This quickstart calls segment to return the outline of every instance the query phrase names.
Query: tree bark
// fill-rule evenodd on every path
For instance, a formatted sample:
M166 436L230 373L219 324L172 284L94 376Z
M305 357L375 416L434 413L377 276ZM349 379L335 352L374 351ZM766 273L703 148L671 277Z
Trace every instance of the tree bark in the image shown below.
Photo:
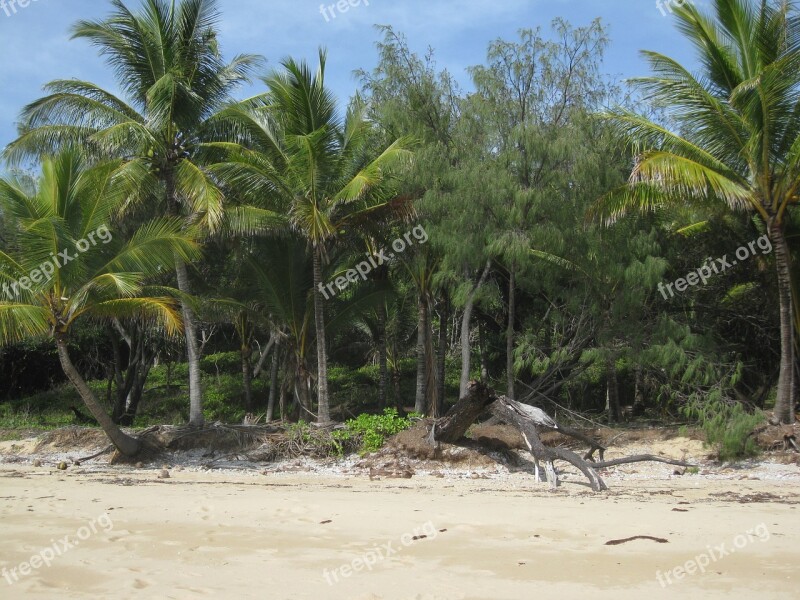
M464 436L467 430L496 398L494 391L479 382L472 382L468 387L467 391L447 413L444 417L436 421L433 431L433 437L437 442L455 443Z
M427 377L426 344L427 312L427 302L425 297L421 293L418 303L418 321L417 344L416 350L417 354L417 371L416 375L415 412L422 415L426 414L427 408Z
M387 355L386 324L387 319L385 303L378 307L378 341L379 375L378 402L381 409L388 407L388 398L387 398L389 379Z
M478 329L479 327L480 373L480 379L483 384L488 384L489 375L488 370L488 357L486 337L485 326L484 322L479 322Z
M125 412L119 419L118 424L125 426L133 426L143 394L144 387L153 363L150 359L148 362L139 366L136 371L133 384L127 398Z
M606 362L607 380L607 407L609 422L614 423L619 422L620 418L620 408L616 364L613 356L609 355Z
M266 360L270 352L277 343L279 343L279 336L276 334L270 337L266 347L262 352L256 365L253 370L253 379L257 379L260 375L266 363ZM277 347L275 347L275 351L277 351Z
M195 313L188 303L181 301L184 330L187 348L187 354L189 377L190 411L189 424L194 427L200 427L204 424L203 407L203 394L201 378L200 354ZM175 257L178 288L183 294L190 295L191 291L186 265L181 258Z
M517 408L517 402L501 396L489 407L493 414L520 430L524 440L536 462L538 477L538 460L544 460L546 464L546 470L551 488L556 488L559 484L558 477L553 464L554 460L559 459L568 462L579 469L589 481L593 491L601 491L608 488L590 464L571 451L564 448L548 448L543 445L533 422L525 417Z
M286 403L287 383L285 383L280 386L279 403L279 410L281 422L286 420ZM285 379L288 379L288 371L284 370L284 375Z
M200 364L200 354L195 314L191 307L185 302L181 301L181 305L185 338L186 342L189 378L190 412L189 425L195 427L201 427L204 421L202 405L203 401L203 395ZM165 184L166 194L167 212L169 216L180 217L180 205L176 190L174 170L169 168L164 171L163 178ZM175 260L178 289L184 294L191 295L188 273L186 266L182 259L176 253Z
M274 414L274 410L278 384L279 355L280 353L280 342L277 342L273 351L273 353L270 376L270 389L266 417L266 422L272 421Z
M635 372L634 399L633 414L638 416L644 412L644 397L642 388L643 384L643 368L641 364L637 364Z
M141 448L140 441L124 433L113 421L100 404L95 395L81 376L70 359L65 339L57 337L56 341L60 362L64 372L83 400L87 408L104 431L114 445L123 455L131 457L137 454Z
M318 393L318 407L317 420L319 424L326 425L331 423L328 387L327 362L326 336L324 318L323 298L320 290L322 283L322 246L316 246L313 251L313 279L314 287L313 291L314 299L318 377L317 385Z
M790 259L789 251L782 225L774 221L770 224L769 231L770 237L775 248L775 253L778 282L780 322L781 352L780 367L774 415L776 421L781 424L793 424L795 420L794 408L796 399L794 393L796 389L794 367L794 325L791 284Z
M149 355L147 349L146 338L142 328L134 324L130 331L125 330L121 323L115 320L114 324L109 333L112 345L114 357L114 377L116 384L116 398L114 402L111 418L118 425L129 426L133 425L143 393L144 387L153 364L154 355ZM122 338L128 347L128 361L123 373L123 359L117 334Z
M426 404L428 412L428 416L438 416L435 412L438 401L436 396L437 392L437 378L436 359L433 348L432 311L432 307L429 302L426 307L425 322L425 349L426 397Z
M243 385L245 397L245 405L247 413L253 411L252 381L253 375L251 362L252 348L247 346L242 346L241 351L241 364L243 380Z
M122 373L123 368L122 363L123 359L119 341L115 332L112 328L109 333L114 358L113 365L113 375L116 386L116 397L113 405L112 414L112 419L114 423L118 424L125 412L126 408L126 400L128 387ZM129 366L133 357L129 356L128 360Z
M307 420L311 417L316 416L319 423L319 417L313 413L312 375L304 361L300 361L295 376L294 396L297 410L295 415L298 419Z
M401 396L401 388L400 383L401 377L400 364L395 344L394 353L393 351L394 358L392 372L393 396L394 404L398 411L402 409L404 405Z
M506 393L509 398L516 398L515 388L514 356L515 330L515 290L516 282L514 265L510 267L509 285L508 318L506 337L506 359L507 391Z
M434 414L438 417L444 415L445 397L446 357L448 341L447 338L447 327L449 316L449 300L446 294L443 294L441 305L442 306L439 325L437 357L437 392L436 396L437 406Z
M471 350L470 339L470 324L476 295L488 276L491 265L491 260L487 261L484 269L478 281L473 287L465 304L462 320L461 335L462 368L460 382L460 396L462 397L467 393L470 377Z

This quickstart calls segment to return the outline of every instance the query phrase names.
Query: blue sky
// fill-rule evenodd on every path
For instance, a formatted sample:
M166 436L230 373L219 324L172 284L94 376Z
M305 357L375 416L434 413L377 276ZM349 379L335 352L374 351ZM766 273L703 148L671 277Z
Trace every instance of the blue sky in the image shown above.
M422 52L429 46L435 49L438 65L451 71L466 90L470 88L466 68L484 61L487 44L496 38L515 39L518 29L540 27L549 34L552 19L561 16L574 25L585 25L598 16L609 28L611 42L604 64L605 72L622 78L647 74L646 64L640 58L639 49L661 51L693 67L693 51L677 32L672 17L652 0L365 0L345 13L321 15L320 0L220 0L222 50L228 58L239 53L263 54L271 67L289 55L313 60L320 44L329 50L328 83L341 100L345 100L358 88L352 72L357 68L372 68L376 61L375 41L379 39L374 24L390 24L407 35L412 49ZM93 49L83 41L69 40L69 27L78 19L98 19L109 12L110 3L105 0L29 0L29 5L7 15L0 6L0 149L16 137L15 121L22 106L40 96L43 83L56 78L77 78L91 81L116 91L111 73ZM140 0L127 0L130 7Z

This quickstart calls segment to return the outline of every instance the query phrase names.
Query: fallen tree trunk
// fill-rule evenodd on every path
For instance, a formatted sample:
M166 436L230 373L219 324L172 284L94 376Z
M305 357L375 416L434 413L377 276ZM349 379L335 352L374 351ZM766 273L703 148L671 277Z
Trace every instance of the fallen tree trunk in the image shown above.
M430 431L429 439L432 444L440 442L453 444L463 437L468 429L487 408L494 416L519 430L528 449L533 457L537 482L540 475L540 461L544 462L547 479L553 489L559 485L558 475L554 465L554 460L562 460L575 466L588 480L593 491L601 491L608 488L595 469L636 462L653 461L688 467L694 466L687 462L651 455L640 455L603 461L605 447L597 441L576 430L558 424L542 410L513 400L503 396L498 397L492 389L478 382L471 382L465 395L440 419L434 422ZM591 447L584 458L565 448L544 446L539 435L538 428L555 431L585 442ZM593 462L593 453L599 450L600 462Z
M436 442L440 442L453 444L463 437L467 430L496 398L495 392L480 382L473 381L469 384L466 394L448 411L446 415L435 422L432 431L432 437Z
M606 485L590 464L571 451L563 448L549 448L543 445L540 439L535 425L526 414L525 406L502 395L490 407L492 413L518 428L521 432L530 452L534 456L538 480L538 460L545 461L545 468L551 488L555 488L559 485L558 476L553 463L557 458L572 464L582 472L587 478L593 491L601 491L607 489Z
M597 440L585 434L578 430L568 426L560 424L555 427L548 427L541 424L537 423L539 427L548 431L556 432L583 442L589 446L589 448L583 457L584 460L590 461L594 461L594 453L598 451L601 462L604 458L604 454L607 448ZM485 421L482 425L493 425L503 421L500 417L492 416L489 420Z

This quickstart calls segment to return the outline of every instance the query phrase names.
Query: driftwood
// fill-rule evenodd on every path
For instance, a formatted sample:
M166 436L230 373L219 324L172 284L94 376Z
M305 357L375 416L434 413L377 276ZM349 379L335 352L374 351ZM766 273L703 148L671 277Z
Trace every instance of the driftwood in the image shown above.
M589 461L594 461L594 451L598 452L600 461L603 461L606 448L599 441L592 438L573 428L559 424L558 429L554 430L562 434L576 439L585 443L590 447L582 459Z
M519 429L531 453L537 461L544 461L548 480L552 489L559 485L558 476L553 463L557 458L570 463L580 470L587 478L593 491L601 491L608 488L589 462L585 461L572 451L562 448L549 448L543 445L540 439L535 424L526 416L523 405L502 395L490 407L492 413ZM538 478L538 464L537 466L537 480Z
M655 455L646 454L644 455L637 455L615 459L607 461L595 462L591 463L594 468L604 468L629 463L649 461L656 462L685 467L693 467L693 464L680 460L657 456Z
M432 443L454 443L463 437L467 430L484 411L489 410L494 416L519 430L534 460L535 476L539 481L540 471L540 461L544 462L547 479L553 489L559 485L558 475L554 465L555 459L570 463L581 471L594 491L601 491L608 488L595 469L634 462L653 461L687 467L694 466L685 462L652 455L640 455L605 461L603 459L606 448L599 442L571 428L558 424L542 410L496 394L492 389L478 382L472 382L466 393L448 412L445 416L435 421L431 429L429 438ZM582 441L591 447L583 458L566 448L551 448L544 445L539 435L539 428L558 432ZM593 462L594 451L599 451L600 462Z

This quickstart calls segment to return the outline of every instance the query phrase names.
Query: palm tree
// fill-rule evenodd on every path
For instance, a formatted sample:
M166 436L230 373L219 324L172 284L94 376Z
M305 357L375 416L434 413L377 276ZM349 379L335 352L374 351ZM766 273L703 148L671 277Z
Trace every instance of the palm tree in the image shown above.
M218 48L216 26L219 16L216 0L143 0L139 13L131 12L121 0L111 0L115 11L104 21L79 21L73 28L73 37L90 41L108 61L128 101L87 81L55 80L45 87L51 93L23 109L22 135L5 150L11 161L49 151L64 144L80 143L101 155L124 159L116 179L128 188L130 207L159 198L159 211L171 216L183 216L187 221L215 229L222 218L223 194L205 168L210 157L205 142L231 139L235 134L217 114L228 101L231 93L260 61L255 56L239 56L225 64ZM203 423L200 361L196 317L189 303L182 306L189 365L190 424L197 426ZM176 256L175 267L179 289L187 295L191 290L186 264Z
M259 305L265 307L281 330L286 332L287 359L288 365L286 374L292 373L294 394L302 411L301 418L311 411L311 398L312 378L308 366L308 358L314 334L311 324L313 317L312 286L312 264L306 242L298 238L264 240L259 248L264 254L251 258L246 264L246 271L252 283L251 297Z
M71 361L68 348L70 334L80 319L109 320L134 317L158 324L169 334L179 332L182 327L176 289L147 288L146 279L163 276L177 256L186 262L198 256L197 246L181 232L181 220L162 218L143 225L127 242L107 229L124 198L114 189L113 175L119 169L120 161L91 166L78 150L65 150L54 158L44 159L39 185L22 177L0 180L0 211L17 219L13 240L0 254L0 280L4 294L0 302L0 344L7 345L29 339L51 337L55 342L63 370L91 413L120 452L131 457L140 449L139 441L127 435L116 425Z
M344 233L351 233L363 223L411 213L410 201L397 198L396 189L398 166L410 161L409 139L399 139L384 148L379 147L373 126L367 118L367 106L358 96L351 103L342 121L337 117L335 100L325 85L326 54L320 50L318 70L313 73L307 64L288 59L282 62L282 69L263 79L269 91L258 99L249 101L224 113L224 118L238 123L238 129L244 132L251 150L234 151L219 172L238 189L244 200L254 204L267 200L274 206L283 206L286 215L284 229L302 237L312 248L314 301L318 378L318 422L323 425L330 422L322 273L329 249ZM271 222L267 228L273 231L280 226L274 222L274 213L264 214Z
M632 142L639 155L628 185L602 199L593 212L611 221L631 209L650 209L662 205L724 203L732 209L748 209L763 222L775 248L781 328L781 358L774 418L781 423L793 423L796 388L794 369L792 284L790 274L790 254L785 235L788 208L797 204L800 185L800 24L794 0L713 0L713 14L703 14L690 2L675 10L679 30L696 46L703 72L696 77L674 60L656 52L644 52L655 75L635 80L656 103L667 108L678 125L677 132L629 110L617 109L605 115L620 133Z

